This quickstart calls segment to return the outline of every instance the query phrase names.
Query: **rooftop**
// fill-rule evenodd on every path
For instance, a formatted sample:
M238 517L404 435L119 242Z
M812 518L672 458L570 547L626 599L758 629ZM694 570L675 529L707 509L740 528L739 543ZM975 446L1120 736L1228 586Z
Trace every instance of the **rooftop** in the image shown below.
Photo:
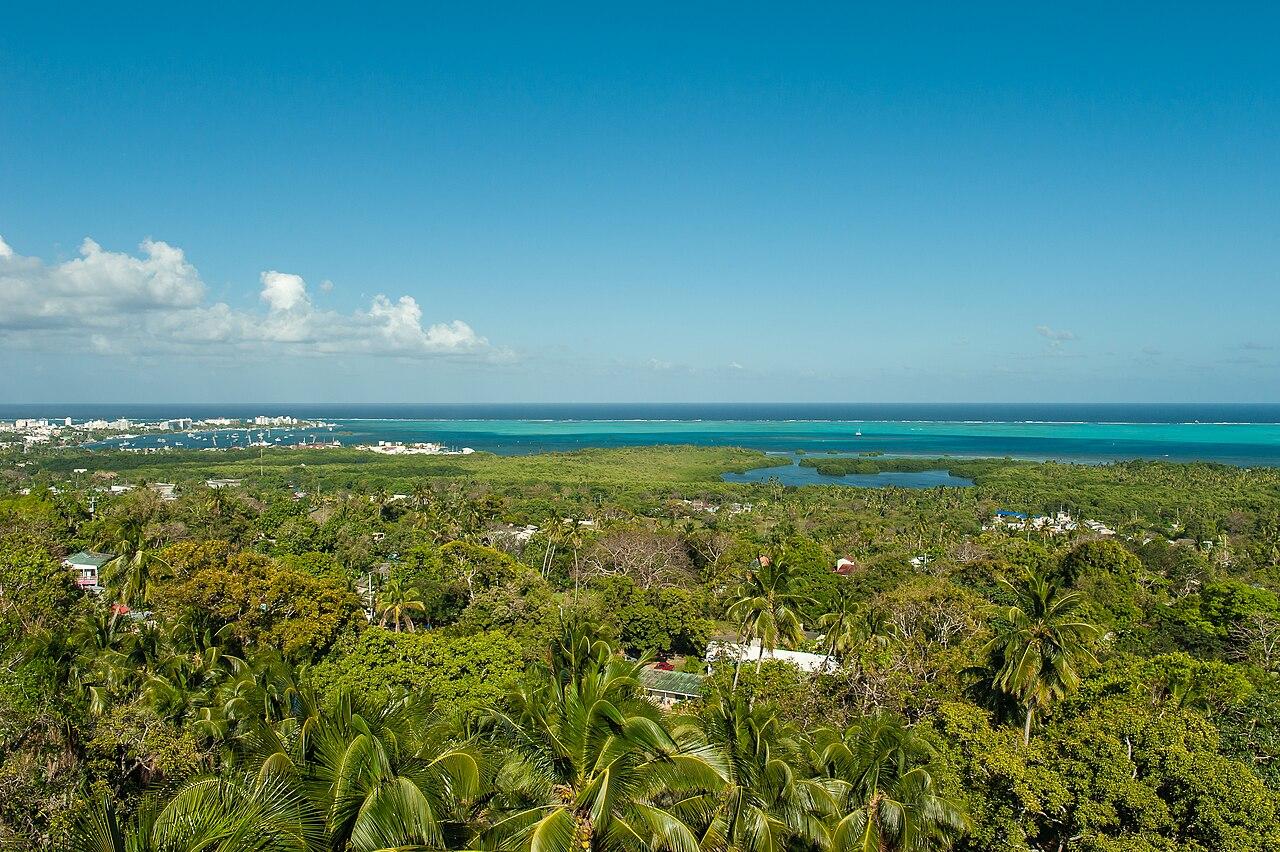
M69 556L63 561L67 563L82 566L91 566L97 568L101 567L115 558L114 555L98 553L87 551L80 551Z
M703 693L703 677L697 674L674 671L666 671L650 668L644 668L641 672L641 682L645 690L652 692L657 692L691 698L701 697Z

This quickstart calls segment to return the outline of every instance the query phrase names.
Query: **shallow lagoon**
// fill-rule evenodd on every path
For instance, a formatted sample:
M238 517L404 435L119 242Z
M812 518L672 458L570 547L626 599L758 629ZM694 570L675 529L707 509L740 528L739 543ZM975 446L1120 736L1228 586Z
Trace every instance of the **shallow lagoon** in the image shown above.
M585 448L678 444L742 447L767 451L805 450L811 453L906 455L916 457L1014 458L1092 463L1138 458L1280 466L1280 423L1275 406L1226 411L1191 409L1178 414L1272 418L1248 423L949 421L649 419L592 419L570 416L605 413L597 407L562 407L533 412L560 416L566 419L521 419L449 418L413 419L334 416L351 412L313 405L248 410L318 418L338 424L334 432L320 432L320 440L338 439L342 444L427 441L503 454L580 450ZM685 408L633 406L617 413L694 415L706 412ZM304 430L273 431L269 442L284 444L311 438ZM168 436L168 446L181 442L188 448L212 446L208 435L197 438ZM163 446L154 435L131 440L132 447ZM1154 416L1158 413L1143 409L1113 411L1113 416ZM237 441L221 433L218 446L251 441L243 428ZM176 407L166 410L171 417L205 413ZM1066 406L1058 415L1099 414ZM456 413L492 413L466 406ZM787 413L806 413L808 409L792 407ZM1054 414L1024 409L1015 413ZM232 417L241 412L217 410ZM761 413L743 409L743 415ZM1001 409L989 413L1009 414Z
M737 483L760 483L775 479L784 485L792 486L815 485L837 485L847 487L874 488L895 487L924 489L944 486L957 487L969 487L974 484L972 480L955 476L945 469L925 471L884 471L873 474L847 474L839 476L823 475L813 468L800 465L798 458L793 457L792 465L753 469L742 473L726 473L722 475L723 481Z

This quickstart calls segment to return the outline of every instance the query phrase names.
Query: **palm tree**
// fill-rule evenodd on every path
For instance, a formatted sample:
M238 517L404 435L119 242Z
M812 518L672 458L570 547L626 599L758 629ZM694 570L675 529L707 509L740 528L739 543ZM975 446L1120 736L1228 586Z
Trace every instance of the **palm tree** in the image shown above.
M824 631L821 641L821 646L826 658L825 672L832 658L844 663L871 638L873 628L868 623L868 612L854 602L846 595L841 595L836 602L835 608L818 619L817 626Z
M829 729L817 731L818 761L831 779L839 784L844 813L832 830L830 852L920 852L946 848L967 829L967 820L958 803L939 792L933 773L933 749L897 718L886 714L869 717L843 731Z
M308 813L306 798L295 787L275 779L262 783L236 777L227 778L207 776L188 782L165 805L152 798L144 799L138 814L130 822L122 822L110 800L81 819L73 830L71 849L77 852L306 852L324 848L323 822Z
M111 705L112 697L130 691L146 673L131 659L137 639L134 633L122 629L115 616L100 611L87 614L73 629L70 639L74 654L69 676L70 681L84 690L88 698L90 713L96 716L105 713Z
M809 600L803 596L789 592L793 574L781 561L776 562L762 555L746 573L735 591L727 612L739 626L739 634L743 642L760 641L760 650L756 668L759 673L765 651L774 651L780 643L795 644L803 639L803 630L797 609ZM735 669L734 684L736 688L738 673Z
M755 705L738 693L718 692L702 717L702 728L708 741L720 751L726 768L727 782L715 789L680 798L668 807L697 827L702 849L727 849L739 852L766 852L794 848L828 848L830 837L825 820L836 813L836 800L832 793L839 787L807 772L807 743L767 705Z
M458 803L478 794L482 770L474 750L443 746L432 737L424 705L407 699L391 701L376 709L365 708L347 696L341 696L334 711L320 716L313 733L314 754L304 768L308 786L319 793L312 800L324 812L330 848L360 852L398 848L445 848L444 825Z
M417 596L415 591L406 587L401 579L393 577L387 582L379 596L378 603L381 614L380 626L385 627L389 620L398 634L402 622L410 633L416 629L411 613L426 613L426 604Z
M480 837L483 848L537 852L581 852L606 849L678 852L699 852L699 842L689 825L665 807L672 796L714 789L724 783L724 770L713 748L687 733L676 736L664 726L656 708L635 696L639 686L639 667L615 657L607 646L580 636L568 636L552 656L553 666L534 682L511 693L504 709L492 709L486 723L492 739L510 750L511 757L500 773L500 791L495 801L501 813Z
M1001 583L1018 601L1006 610L984 650L988 660L988 676L991 688L1019 702L1024 715L1024 744L1029 744L1033 722L1037 713L1046 714L1057 701L1074 691L1080 683L1080 668L1097 661L1090 646L1099 634L1098 628L1078 615L1083 600L1078 593L1063 593L1042 574L1032 572L1016 585L1002 579Z
M479 790L482 772L475 750L445 745L440 732L429 724L426 705L403 697L368 706L345 695L336 696L332 710L322 710L309 692L292 693L282 719L251 719L230 753L232 768L223 779L204 778L192 783L161 809L159 819L142 814L126 834L109 810L88 821L82 834L100 841L75 848L107 852L144 852L270 850L357 852L397 849L446 849L448 830ZM112 837L124 838L118 845L108 845Z
M104 566L104 578L108 586L114 586L118 591L118 601L123 604L133 606L149 600L153 566L157 565L168 565L156 552L144 544L128 554L121 554Z
M149 528L149 518L131 514L122 517L111 527L103 531L96 539L95 545L115 554L114 558L103 566L104 583L116 590L118 602L131 606L148 598L152 568L156 563L165 564L155 550L157 543L154 528Z
M546 542L546 548L544 552L541 569L541 575L545 580L548 576L553 565L556 549L563 539L565 530L561 519L551 518L545 522L543 532Z

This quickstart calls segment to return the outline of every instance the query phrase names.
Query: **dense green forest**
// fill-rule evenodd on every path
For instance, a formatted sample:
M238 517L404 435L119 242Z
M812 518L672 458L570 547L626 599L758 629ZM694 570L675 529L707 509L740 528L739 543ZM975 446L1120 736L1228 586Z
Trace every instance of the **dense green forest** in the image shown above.
M0 455L0 848L20 850L491 850L659 852L904 852L914 850L1081 852L1262 852L1280 845L1280 471L1139 461L1095 466L991 460L805 459L823 474L946 467L976 486L925 490L723 484L718 475L778 463L754 452L720 448L656 447L523 456L385 457L353 450L183 451L151 455L63 450ZM104 556L95 590L82 589L64 559L85 552ZM707 660L710 642L754 643L742 660ZM1072 516L1059 525L995 521L997 511ZM677 679L693 697L672 703L654 695L655 676ZM811 654L809 671L772 656L778 648Z

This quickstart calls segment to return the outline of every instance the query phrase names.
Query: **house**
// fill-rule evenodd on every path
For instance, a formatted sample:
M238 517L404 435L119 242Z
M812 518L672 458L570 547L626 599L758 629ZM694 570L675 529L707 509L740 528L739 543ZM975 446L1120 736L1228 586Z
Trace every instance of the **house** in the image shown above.
M707 645L706 658L711 666L720 661L754 663L758 660L778 660L789 663L803 672L811 672L824 671L830 673L839 668L835 661L826 655L808 653L783 649L762 650L759 640L753 640L749 645L733 642L712 641Z
M236 479L215 478L206 480L205 485L212 489L233 488L241 485L242 480Z
M150 487L160 496L161 500L169 502L177 500L176 489L176 484L170 483L153 483Z
M82 589L96 591L101 588L99 572L104 565L115 558L113 554L104 554L87 551L80 551L64 559L63 566L72 572L76 582Z
M842 576L849 576L855 573L859 570L858 564L849 558L841 558L837 560L833 569L833 573Z
M649 698L661 706L668 707L679 702L703 697L704 691L703 676L691 673L664 670L646 666L640 673L641 687Z

